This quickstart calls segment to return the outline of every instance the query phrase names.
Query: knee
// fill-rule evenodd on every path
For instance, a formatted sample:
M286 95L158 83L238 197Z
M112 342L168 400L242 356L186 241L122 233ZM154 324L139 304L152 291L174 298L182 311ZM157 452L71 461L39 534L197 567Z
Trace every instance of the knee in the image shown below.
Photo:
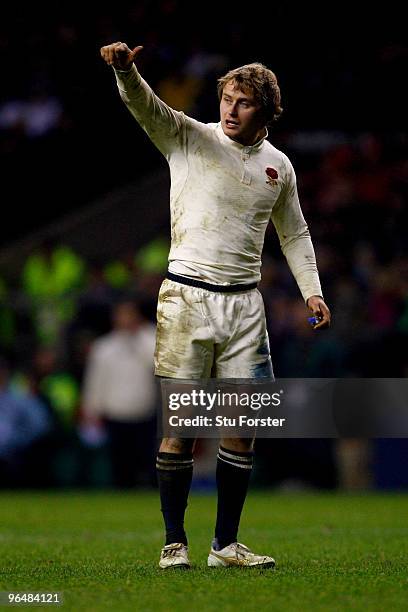
M163 438L158 452L178 453L177 454L189 453L193 451L195 443L195 439L177 438Z
M225 439L221 439L220 443L223 448L237 452L249 452L253 451L254 447L254 439L248 438L229 438Z

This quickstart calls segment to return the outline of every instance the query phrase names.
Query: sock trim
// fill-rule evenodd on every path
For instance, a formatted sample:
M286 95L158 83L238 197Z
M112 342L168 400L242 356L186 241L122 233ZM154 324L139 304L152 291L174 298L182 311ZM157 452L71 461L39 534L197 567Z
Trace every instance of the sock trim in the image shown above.
M241 463L237 463L226 459L218 454L217 456L218 460L219 460L235 467L241 468L242 469L251 470L253 466L252 460L250 464Z
M253 461L253 453L249 453L246 455L240 455L231 453L227 451L220 447L218 453L217 457L221 459L228 460L241 464L246 465L252 465Z
M156 467L158 470L173 471L187 471L193 468L193 461L186 465L182 464L166 464L166 462L161 462L157 461L156 463Z
M192 455L182 454L184 455L179 455L176 453L161 453L159 452L156 459L156 468L160 470L171 471L188 470L192 468L194 461Z
M223 447L220 443L219 447L219 451L221 451L224 453L229 453L229 454L234 456L235 457L239 457L247 459L253 457L254 455L254 451L250 451L246 452L242 451L236 451Z

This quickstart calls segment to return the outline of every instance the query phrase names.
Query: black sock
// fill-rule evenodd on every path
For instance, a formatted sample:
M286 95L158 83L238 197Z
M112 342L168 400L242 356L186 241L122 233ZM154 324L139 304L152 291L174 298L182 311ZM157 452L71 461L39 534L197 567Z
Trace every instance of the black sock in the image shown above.
M215 534L215 541L212 546L219 550L232 543L237 541L238 529L242 510L246 496L253 463L253 452L238 452L229 450L220 446L217 458L217 464L216 477L218 494L217 515Z
M191 453L186 453L182 454L176 453L159 452L157 456L157 462L156 464L162 511L166 529L166 544L177 543L183 543L187 546L187 539L184 527L184 516L193 473L193 458Z

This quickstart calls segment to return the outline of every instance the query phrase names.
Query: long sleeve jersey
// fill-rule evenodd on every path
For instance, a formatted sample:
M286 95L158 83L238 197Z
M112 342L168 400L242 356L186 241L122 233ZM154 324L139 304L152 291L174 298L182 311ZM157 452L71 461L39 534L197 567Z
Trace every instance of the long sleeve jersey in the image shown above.
M270 219L275 226L283 252L304 299L314 295L322 295L314 250L309 231L301 210L297 190L295 172L287 156L266 140L267 134L252 146L246 146L234 141L224 134L220 123L205 124L169 107L152 90L133 65L129 71L115 71L120 95L130 111L155 145L165 157L170 167L171 248L169 255L169 270L174 273L199 279L213 284L245 284L260 281L261 258L266 228Z

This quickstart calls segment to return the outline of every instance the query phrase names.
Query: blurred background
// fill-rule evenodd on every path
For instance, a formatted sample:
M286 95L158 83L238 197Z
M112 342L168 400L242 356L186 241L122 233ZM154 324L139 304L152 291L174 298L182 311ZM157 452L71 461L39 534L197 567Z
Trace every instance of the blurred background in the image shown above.
M156 295L165 273L169 242L169 179L167 165L119 99L112 70L99 58L100 46L119 40L144 46L137 68L165 102L205 122L219 121L216 79L237 65L259 60L276 72L281 86L284 114L270 133L270 141L289 156L296 169L302 207L313 238L326 302L332 310L333 326L329 331L315 335L306 322L308 313L279 248L273 225L268 228L264 250L261 287L266 307L276 377L405 377L408 373L408 258L406 201L408 181L405 79L408 55L402 15L390 3L385 14L341 7L324 9L268 3L268 8L254 5L249 13L236 4L203 9L183 1L122 2L117 6L55 3L46 9L36 5L3 7L0 34L2 86L0 96L0 136L2 215L0 237L0 488L39 487L155 487L153 465L156 448L155 419L159 395L152 371ZM328 488L355 489L408 488L408 441L396 440L258 440L254 480L258 485L287 489ZM198 444L195 486L213 488L214 441Z

